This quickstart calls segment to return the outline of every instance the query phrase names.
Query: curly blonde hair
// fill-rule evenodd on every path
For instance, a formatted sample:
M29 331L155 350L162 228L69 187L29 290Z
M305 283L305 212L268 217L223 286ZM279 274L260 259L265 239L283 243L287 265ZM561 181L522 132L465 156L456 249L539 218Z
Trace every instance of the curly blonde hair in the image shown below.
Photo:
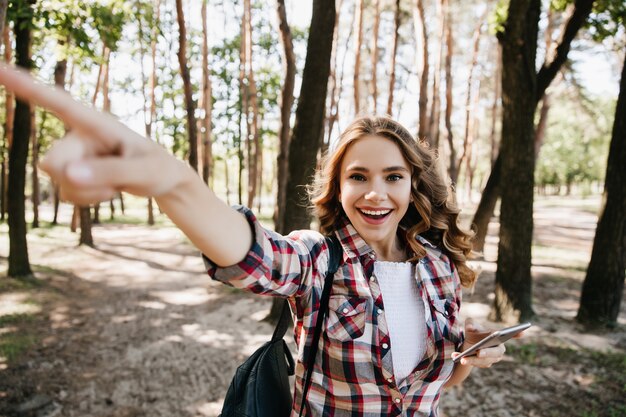
M415 255L410 261L418 260L426 256L426 250L415 237L419 234L441 249L450 257L458 271L462 285L466 287L472 286L476 279L476 274L467 264L467 259L471 252L471 241L473 233L462 230L457 223L460 210L453 201L451 191L438 170L437 155L427 144L418 141L401 125L389 117L381 116L364 116L353 121L342 134L334 150L325 155L312 184L308 189L312 204L311 209L319 220L321 233L329 234L338 228L342 218L346 216L339 199L339 188L340 169L343 158L351 144L366 136L374 135L389 139L396 143L412 169L411 180L411 192L412 202L400 223L407 231L408 244Z

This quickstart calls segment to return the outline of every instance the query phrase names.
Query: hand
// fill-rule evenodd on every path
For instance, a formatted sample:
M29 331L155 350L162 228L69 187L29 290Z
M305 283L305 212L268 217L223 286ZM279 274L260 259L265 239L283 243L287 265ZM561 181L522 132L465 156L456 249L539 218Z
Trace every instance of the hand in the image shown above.
M461 359L459 364L483 368L488 368L492 365L502 360L502 359L506 350L504 343L491 348L486 348L478 350L474 356L468 356ZM474 323L472 319L467 319L465 323L465 340L462 347L462 351L470 347L492 333L492 331L488 331L478 324ZM452 358L454 358L460 354L459 352L452 353Z
M61 198L83 205L110 199L118 191L124 191L143 196L158 196L166 193L178 185L184 176L186 165L170 155L157 144L143 137L127 127L108 114L102 113L87 107L74 100L65 91L38 83L28 74L4 64L0 64L0 83L21 99L43 107L55 113L71 131L68 135L55 143L41 163L41 168L60 186Z

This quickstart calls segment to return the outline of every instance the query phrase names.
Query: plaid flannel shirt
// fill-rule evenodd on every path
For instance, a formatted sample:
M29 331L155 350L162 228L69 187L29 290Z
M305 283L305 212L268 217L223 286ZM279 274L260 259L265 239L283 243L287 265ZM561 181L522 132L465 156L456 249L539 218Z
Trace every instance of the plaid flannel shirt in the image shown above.
M426 353L412 373L404 381L396 381L392 370L391 344L380 287L373 273L376 255L347 220L336 232L344 251L340 267L335 275L326 317L303 415L310 417L438 416L438 402L443 385L452 373L454 365L449 355L462 344L463 336L458 316L461 299L460 281L455 266L442 251L423 238L418 237L428 254L416 264L415 275L425 308L425 315L411 320L425 320L428 334ZM317 232L309 230L295 231L285 236L264 228L248 208L237 206L251 224L255 240L245 259L233 266L219 267L204 257L208 272L211 277L228 285L260 294L287 298L293 311L295 340L298 347L293 417L299 416L304 376L304 363L309 350L329 259L329 251L323 236Z

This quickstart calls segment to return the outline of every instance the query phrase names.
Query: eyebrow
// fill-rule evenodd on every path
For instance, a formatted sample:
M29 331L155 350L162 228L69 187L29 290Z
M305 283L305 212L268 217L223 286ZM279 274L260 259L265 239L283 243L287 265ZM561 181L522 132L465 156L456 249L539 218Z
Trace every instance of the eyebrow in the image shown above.
M406 167L402 166L390 166L392 167L387 167L383 169L383 172L392 172L399 171L410 172ZM346 170L349 171L354 171L368 173L371 171L368 168L359 166L354 166L356 167L350 167Z

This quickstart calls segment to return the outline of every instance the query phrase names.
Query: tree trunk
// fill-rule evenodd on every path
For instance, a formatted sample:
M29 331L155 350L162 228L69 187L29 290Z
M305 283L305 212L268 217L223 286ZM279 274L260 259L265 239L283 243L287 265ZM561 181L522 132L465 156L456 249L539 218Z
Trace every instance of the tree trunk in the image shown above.
M316 166L316 158L321 145L324 131L324 123L325 105L330 68L336 12L334 0L314 0L312 16L307 45L307 51L300 93L296 110L296 117L292 135L289 146L288 163L288 176L286 188L286 205L284 222L284 234L297 229L310 229L311 216L308 210L308 197L302 185L310 182ZM276 300L266 320L275 322L283 300Z
M501 94L501 70L502 66L501 47L498 42L496 46L497 50L496 67L494 78L495 87L493 103L491 109L491 131L490 129L491 165L493 170L498 153L498 143L496 131L498 116L498 110L500 106Z
M355 7L355 20L354 22L356 35L355 44L355 60L353 78L354 106L356 116L360 113L360 65L363 31L363 18L364 0L356 0Z
M26 167L31 131L31 108L28 102L16 100L15 115L13 129L13 139L10 149L9 159L8 198L9 251L8 266L8 275L12 277L24 277L32 275L29 259L26 236L27 232L25 217L25 193ZM32 64L30 52L31 48L31 29L33 14L32 6L35 1L20 1L15 4L17 15L14 28L15 36L15 46L16 64L28 71L32 68Z
M440 107L440 85L441 65L445 39L444 40L445 21L444 23L445 16L443 12L443 0L438 0L438 15L440 27L439 36L439 48L436 56L434 72L434 76L432 90L432 99L430 116L429 121L429 130L431 146L435 149L439 149L439 143Z
M537 43L538 24L541 4L540 0L512 0L509 7L506 29L500 38L503 49L503 74L502 83L503 105L503 139L500 155L502 159L501 180L502 180L501 199L500 230L496 278L496 296L492 316L499 321L526 321L534 315L532 307L531 253L533 224L534 146L534 120L536 77L535 66Z
M394 23L394 31L392 47L392 53L390 66L390 70L389 89L387 107L386 113L391 116L394 97L395 82L396 76L396 61L399 37L398 33L400 24L400 15L401 11L400 6L400 0L396 0L395 4Z
M259 130L257 89L256 85L253 65L252 46L252 40L251 7L250 0L244 0L245 13L244 14L244 25L246 33L245 40L245 49L247 68L246 72L248 99L249 107L245 110L249 128L248 133L248 188L247 203L248 207L252 208L257 197L258 189L258 180L262 173L259 169L260 161L262 157L262 150L260 144Z
M544 95L546 90L566 60L570 45L576 34L586 20L591 10L593 0L576 0L575 4L568 17L564 22L561 29L561 34L556 46L554 56L548 56L537 76L536 90L534 92L535 108ZM487 194L487 187L481 197L481 201L474 217L473 223L477 225L476 236L474 242L474 250L481 251L483 250L485 236L487 232L488 219L492 216L496 202L499 197L500 165L497 160L501 157L498 155L495 160L488 182L491 186ZM502 54L501 47L498 53ZM488 200L483 204L483 199Z
M291 133L290 124L291 111L294 101L295 75L296 71L295 56L293 48L293 39L287 19L286 10L284 0L276 0L277 11L282 49L282 54L283 66L285 74L284 83L281 90L280 107L281 116L280 120L279 141L279 152L277 160L277 196L274 216L275 230L279 233L286 233L283 226L284 222L285 203L286 199L287 168L290 133Z
M2 153L2 175L0 180L2 184L2 188L0 211L0 219L4 220L7 213L8 205L8 158L13 138L13 131L15 104L14 95L7 90L5 97L5 112L4 139ZM3 31L3 42L5 47L4 52L4 61L8 63L11 62L12 54L12 47L10 33L10 27L6 25Z
M202 102L201 106L203 110L202 127L201 133L202 143L202 165L203 169L202 174L203 181L208 184L212 169L213 162L212 149L212 87L210 77L210 73L208 56L209 52L208 39L207 16L207 4L208 0L203 0L201 13L202 15L202 29L203 33L202 37L203 41L202 46Z
M160 15L160 10L161 0L156 0L154 15L155 17L155 22L152 28L151 45L151 63L150 86L150 100L149 123L149 131L148 138L155 140L158 144L158 138L153 138L153 126L156 119L156 96L157 74L157 64L156 59L157 45L157 41L159 33ZM148 215L148 225L155 225L153 199L148 197L147 205Z
M472 101L473 83L474 71L478 61L478 58L481 33L484 19L484 15L480 19L474 31L473 38L473 50L467 85L467 90L465 106L465 126L463 152L461 158L459 159L457 167L454 173L458 175L460 172L464 163L470 152L470 133L471 131L470 122L472 114L476 111L471 105ZM457 178L452 176L452 170L450 174L453 182L457 182ZM457 164L456 159L453 163Z
M626 129L626 58L625 58L621 76L620 86L605 177L604 204L599 217L591 258L583 285L577 319L581 323L597 326L616 327L624 286L626 262L626 184Z
M448 0L444 0L442 4L444 9L443 14L445 16L444 21L446 47L445 66L446 90L446 105L444 121L446 128L446 134L450 152L449 158L450 162L449 169L449 173L453 183L457 182L458 171L456 168L456 150L454 145L451 119L453 104L452 93L453 89L452 74L452 66L453 42L451 24L451 17Z
M421 139L427 139L430 145L434 148L434 143L431 138L429 132L428 109L428 91L427 91L429 79L429 58L428 35L426 24L424 9L423 0L416 0L416 9L414 12L414 22L416 38L418 39L418 52L421 48L422 56L420 67L420 76L419 109L419 116L418 137Z
M238 189L239 205L243 204L243 179L244 157L244 146L249 147L249 141L248 104L248 89L245 80L247 60L246 51L246 39L247 34L245 20L246 22L246 12L244 7L244 14L242 18L240 47L239 80L239 87L240 95L239 106L240 106L238 127L239 131L238 152L239 156ZM244 133L242 120L245 116L245 135ZM248 160L250 156L248 151Z
M372 38L371 74L371 94L373 101L373 113L377 115L378 101L377 74L377 68L379 56L379 46L378 42L380 22L380 0L374 0L374 22ZM336 28L339 25L335 24Z
M198 142L196 126L195 111L195 103L193 99L193 94L189 69L187 64L186 49L186 30L184 14L182 4L182 0L176 0L177 19L179 30L179 41L178 58L183 84L189 142L189 155L188 157L190 166L197 172L198 170Z
M333 34L332 59L330 77L330 104L327 113L327 137L322 146L322 152L325 152L331 141L334 125L339 121L339 102L343 89L343 81L346 58L347 54L343 55L341 67L341 75L338 81L337 78L338 74L337 67L339 36L339 18L343 0L340 0L336 9L334 35ZM353 21L346 39L346 50L348 49L352 33ZM352 17L355 17L353 13Z
M0 0L0 34L3 34L4 32L6 19L6 15L8 6L8 0Z
M78 211L79 211L80 223L80 232L79 245L86 245L92 247L94 246L93 238L91 233L92 229L91 208L88 206L84 207L80 207Z
M33 209L33 220L31 226L33 228L39 228L39 216L40 194L40 187L38 170L39 160L39 150L42 137L43 127L45 124L47 113L43 110L41 124L39 129L36 128L35 120L36 121L34 108L33 108L31 117L32 127L31 138L32 136L31 165L31 171L32 193L31 198Z
M67 70L67 60L65 59L57 61L54 70L54 84L60 88L65 89L65 81ZM57 184L53 184L54 189L53 194L53 203L54 207L52 224L54 225L58 224L58 213L60 200L59 195L59 187ZM59 40L59 44L62 45L66 43L66 42Z
M308 183L313 175L316 164L316 159L323 133L324 111L330 67L330 59L332 47L332 38L335 20L335 0L314 0L311 24L307 47L307 52L300 94L296 111L296 118L289 150L289 172L287 186L287 197L285 217L285 230L289 231L310 228L311 218L306 206L301 204L309 199L301 184Z

